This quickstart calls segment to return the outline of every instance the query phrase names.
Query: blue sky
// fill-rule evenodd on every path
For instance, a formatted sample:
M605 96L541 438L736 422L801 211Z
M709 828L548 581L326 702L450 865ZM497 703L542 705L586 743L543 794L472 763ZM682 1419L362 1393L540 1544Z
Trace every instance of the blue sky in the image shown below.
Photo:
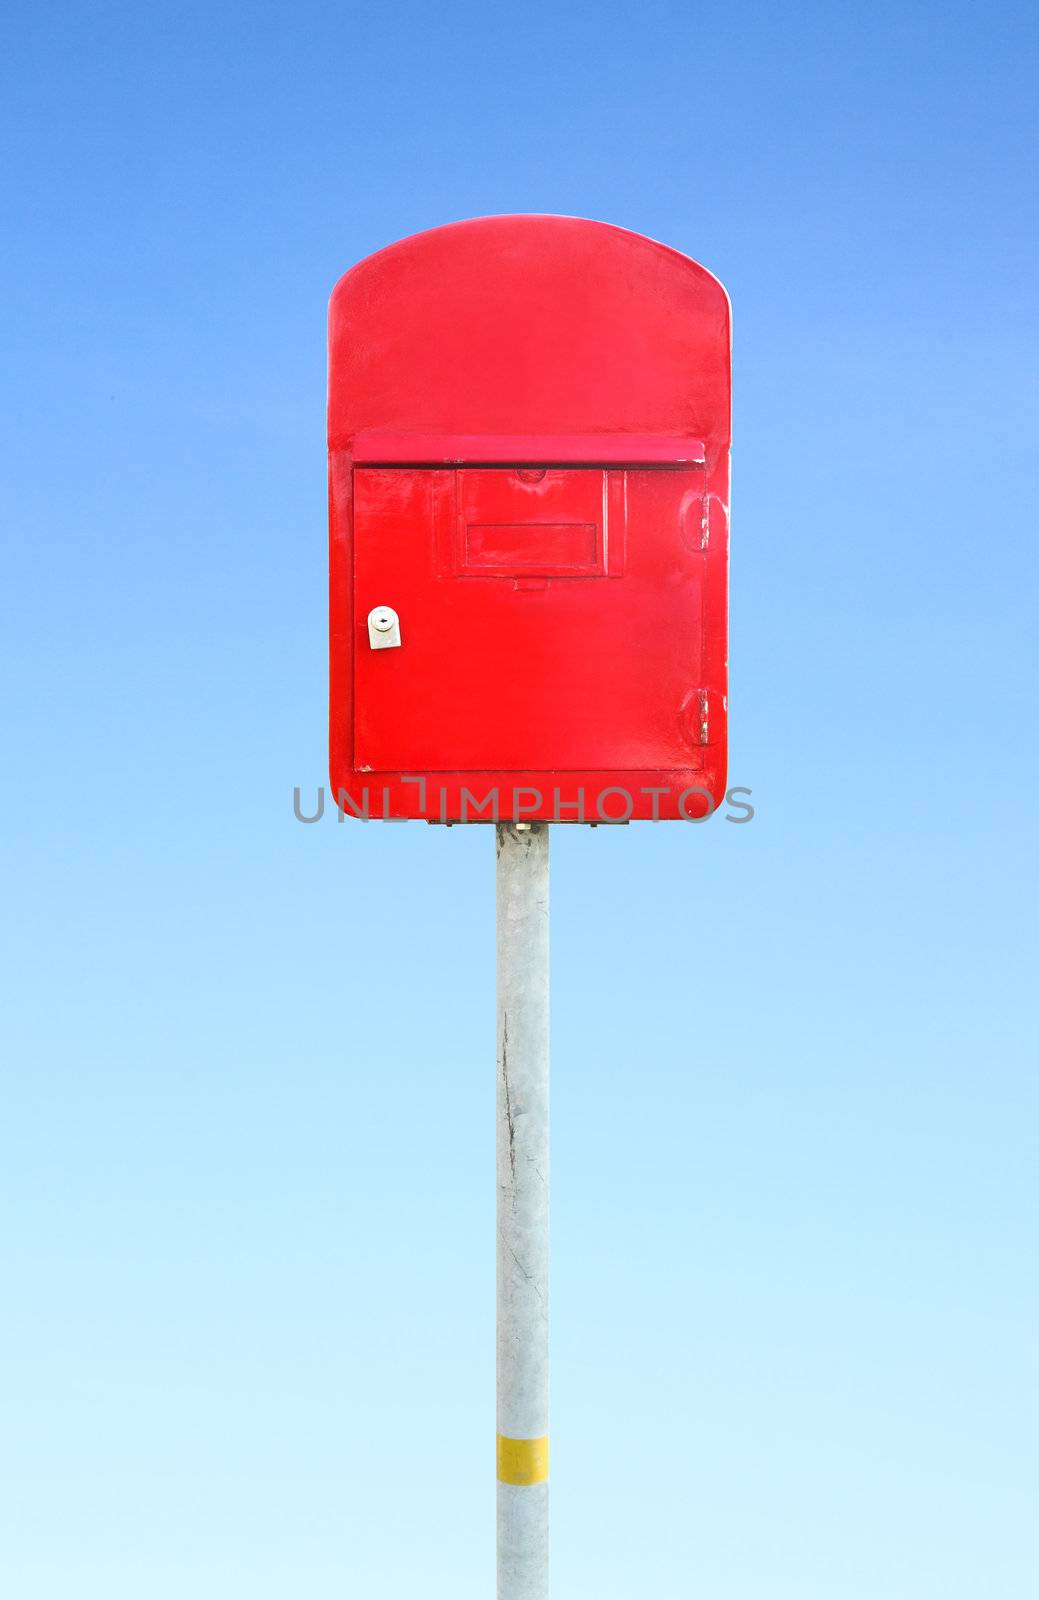
M638 6L36 6L13 18L4 55L6 658L3 1239L0 1579L16 1600L488 1595L493 1579L493 847L486 830L295 823L291 790L325 782L325 306L344 268L400 235L467 215L537 209L604 218L664 240L707 264L731 291L735 334L731 781L753 789L752 824L556 830L553 846L554 1593L755 1600L1032 1600L1038 1579L1036 1488L1035 668L1036 20L1024 5L651 3Z

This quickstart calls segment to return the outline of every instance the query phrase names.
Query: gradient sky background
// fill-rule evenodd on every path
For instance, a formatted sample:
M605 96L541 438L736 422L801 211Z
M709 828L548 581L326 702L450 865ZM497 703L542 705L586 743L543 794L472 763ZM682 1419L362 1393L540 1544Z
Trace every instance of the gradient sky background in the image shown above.
M1033 1600L1038 1588L1035 907L1036 317L1036 20L1026 5L646 3L633 5L43 5L14 17L5 47L4 399L6 828L0 1496L0 1587L12 1600L483 1599L493 1590L493 842L488 830L295 823L291 791L326 781L325 309L332 282L355 260L410 231L480 213L540 210L600 217L660 238L706 263L733 295L735 334L731 781L753 788L753 824L557 830L554 839L554 1593L562 1600Z

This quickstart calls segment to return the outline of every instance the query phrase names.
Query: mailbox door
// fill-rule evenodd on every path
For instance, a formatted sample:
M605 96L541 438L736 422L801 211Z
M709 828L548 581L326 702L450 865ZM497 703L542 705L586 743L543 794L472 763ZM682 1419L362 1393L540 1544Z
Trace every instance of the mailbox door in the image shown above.
M698 690L702 686L706 556L705 482L703 466L355 466L353 527L355 688L354 767L360 771L429 772L443 770L446 750L453 771L687 770L701 743ZM400 619L400 648L372 650L366 617L377 606L393 607Z

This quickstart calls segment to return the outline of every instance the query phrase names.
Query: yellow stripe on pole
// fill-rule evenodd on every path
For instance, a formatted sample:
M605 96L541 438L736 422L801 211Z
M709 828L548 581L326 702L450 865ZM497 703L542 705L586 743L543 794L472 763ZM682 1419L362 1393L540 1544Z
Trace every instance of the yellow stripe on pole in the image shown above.
M514 1439L498 1434L497 1439L497 1477L500 1482L513 1485L528 1486L547 1481L549 1474L548 1435L533 1439Z

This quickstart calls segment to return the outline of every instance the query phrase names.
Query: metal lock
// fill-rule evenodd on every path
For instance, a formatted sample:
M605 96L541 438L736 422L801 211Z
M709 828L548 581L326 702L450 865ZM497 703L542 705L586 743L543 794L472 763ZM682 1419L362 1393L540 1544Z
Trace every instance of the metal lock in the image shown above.
M401 639L399 617L395 610L388 606L376 606L368 614L368 630L370 647L374 650L400 647Z

